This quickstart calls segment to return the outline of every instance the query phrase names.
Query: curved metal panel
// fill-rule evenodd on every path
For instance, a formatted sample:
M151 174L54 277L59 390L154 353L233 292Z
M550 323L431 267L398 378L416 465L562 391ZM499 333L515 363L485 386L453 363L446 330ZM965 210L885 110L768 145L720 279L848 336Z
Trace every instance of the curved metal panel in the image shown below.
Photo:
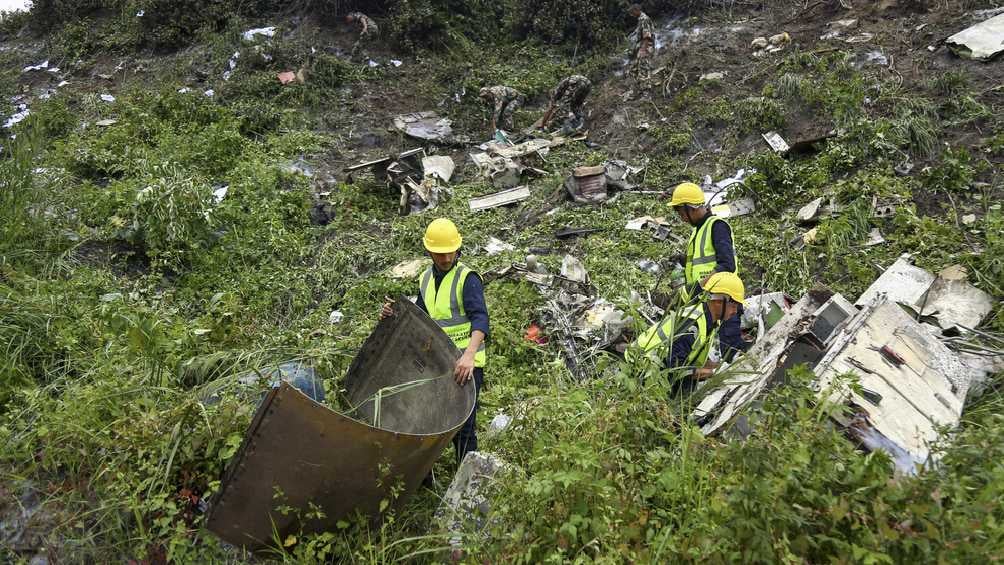
M391 487L402 480L405 492L399 503L417 488L475 407L474 385L458 387L452 377L453 365L460 352L431 319L404 297L397 301L394 316L380 322L354 360L345 379L347 395L362 422L317 403L284 382L269 392L259 407L239 451L228 465L219 494L213 499L206 527L229 543L257 550L269 544L275 533L281 539L300 530L315 532L333 529L336 522L357 512L376 517ZM397 394L381 396L378 427L372 425L375 411L374 393L384 388L431 379ZM325 517L301 523L296 512L281 513L275 509L284 505L307 513L311 502L323 510Z

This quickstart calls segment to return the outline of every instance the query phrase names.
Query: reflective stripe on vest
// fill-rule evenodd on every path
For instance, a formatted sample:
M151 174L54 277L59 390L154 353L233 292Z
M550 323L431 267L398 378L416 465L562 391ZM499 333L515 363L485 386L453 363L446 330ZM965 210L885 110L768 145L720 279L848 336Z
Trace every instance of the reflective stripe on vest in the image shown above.
M710 215L701 227L693 230L688 245L685 269L686 283L688 287L699 283L716 270L717 256L712 237L713 225L717 222L725 222L724 219ZM738 257L734 257L736 271L738 275Z
M658 324L651 327L635 342L645 354L654 356L658 361L662 359L657 355L669 353L668 349L678 336L695 326L697 330L692 348L685 365L701 369L707 361L714 341L713 336L709 334L707 320L702 306L698 305L688 308L678 315L671 315ZM674 327L679 321L679 329Z
M463 304L463 289L467 276L473 271L459 263L443 277L437 293L433 271L433 267L429 267L420 278L420 298L424 303L430 316L451 339L458 349L465 351L470 342L472 329L470 320L467 316ZM484 367L486 360L486 345L482 341L475 355L475 367Z

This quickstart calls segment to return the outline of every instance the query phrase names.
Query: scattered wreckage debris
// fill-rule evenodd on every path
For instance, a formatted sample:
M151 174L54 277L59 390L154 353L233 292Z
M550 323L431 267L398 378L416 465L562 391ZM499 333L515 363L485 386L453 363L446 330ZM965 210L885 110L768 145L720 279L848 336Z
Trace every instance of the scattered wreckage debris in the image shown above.
M517 203L527 199L531 196L530 190L527 186L523 186L468 200L471 212L476 212Z
M515 251L515 246L494 237L489 237L488 241L484 246L484 250L487 255L492 256L506 252Z
M625 226L625 230L636 231L649 231L655 239L662 241L669 239L672 235L671 224L663 217L659 217L643 216L629 221Z
M769 146L777 153L786 153L790 148L789 144L776 132L773 131L762 134L762 136Z
M962 267L948 268L936 276L911 264L902 256L853 305L840 296L813 290L785 311L788 301L775 294L750 298L742 326L758 328L758 340L747 354L736 360L722 385L707 393L693 413L705 434L718 433L766 389L783 384L786 371L798 364L808 364L817 377L815 385L820 397L846 405L848 410L833 417L868 449L882 449L889 452L901 473L915 473L917 465L934 460L928 445L938 437L940 427L957 425L967 396L978 390L988 373L997 370L1004 358L1004 351L974 345L951 336L963 334L988 336L974 330L992 310L993 298L966 282ZM858 373L858 385L843 388L831 386L839 375L851 372Z
M610 196L610 189L621 191L631 191L638 187L633 181L636 175L644 171L644 167L637 167L629 165L624 161L612 160L596 166L582 166L574 168L564 184L565 189L571 199L578 204L593 204L605 202Z
M546 161L546 156L551 148L558 147L572 141L585 140L585 135L570 137L555 137L551 139L533 138L515 145L504 132L498 131L494 139L479 146L482 151L470 153L470 158L478 169L480 176L497 188L506 189L517 187L523 183L524 175L538 177L548 175L547 171L525 164L523 160L531 160L542 166Z
M424 111L395 116L393 122L395 129L412 138L436 143L449 144L463 141L454 136L452 128L452 122L449 118L441 117L438 113L431 111Z
M923 464L935 457L928 447L939 437L939 426L955 426L960 419L967 394L976 376L951 350L895 304L879 297L875 303L866 306L846 323L838 338L815 368L819 393L831 401L851 404L853 416L839 415L835 419L872 450L876 434L885 439L876 446L889 452L901 472L912 474L917 464ZM850 388L830 387L837 376L851 371L857 372L861 389L875 392L870 399Z
M946 45L957 55L964 58L985 61L989 61L1004 52L1004 14L1000 14L985 21L957 33L946 40Z
M453 550L452 558L456 561L462 559L463 536L477 534L485 530L490 520L491 506L487 493L493 481L508 469L506 463L497 456L490 453L471 451L464 457L434 517L439 527L450 534L449 544ZM497 419L504 416L505 422L499 424L501 430L507 427L511 421L511 417L500 415L491 421L494 427Z
M395 315L380 322L351 365L344 381L350 413L339 413L311 399L284 381L263 398L238 452L228 465L219 494L212 499L206 527L228 543L254 551L265 550L276 534L280 540L293 533L332 531L338 522L358 512L377 519L391 489L400 483L404 488L396 503L402 503L419 485L474 408L474 387L458 387L451 376L459 351L432 320L403 296L394 303ZM304 510L310 505L318 505L324 513L301 520L302 513L277 511L279 505ZM381 469L389 469L394 480L382 478ZM406 386L418 382L424 386Z
M844 19L827 23L827 31L818 38L822 41L837 39L841 39L844 34L852 30L857 28L859 23L857 19Z
M898 259L891 267L864 292L858 302L858 307L868 303L883 295L913 312L918 318L937 327L944 332L950 332L977 327L992 311L994 303L992 296L965 281L967 273L963 267L955 266L944 269L936 276L909 263L907 255Z
M392 278L399 279L416 279L429 265L431 261L427 258L421 258L401 262L390 269L389 274Z
M399 211L402 216L437 207L444 192L448 193L448 189L440 184L450 181L455 170L455 165L451 157L445 156L427 156L424 148L415 148L393 156L389 156L346 167L347 182L354 182L354 174L363 170L371 170L375 178L385 180L389 186L397 188L400 193Z

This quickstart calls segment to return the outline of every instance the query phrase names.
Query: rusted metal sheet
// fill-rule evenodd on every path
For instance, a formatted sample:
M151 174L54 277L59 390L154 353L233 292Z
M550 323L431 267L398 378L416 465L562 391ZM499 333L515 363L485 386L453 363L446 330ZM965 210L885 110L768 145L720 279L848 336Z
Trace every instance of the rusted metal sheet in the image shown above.
M237 454L230 462L224 476L220 494L212 500L206 527L227 542L253 550L265 548L277 535L280 540L298 531L316 532L334 529L337 521L358 513L375 517L393 485L405 485L398 504L414 492L473 409L475 401L474 386L458 387L452 379L453 366L460 353L449 339L424 312L402 296L395 304L395 315L381 322L359 351L344 381L350 405L358 407L352 418L317 403L284 382L270 391L260 405ZM379 427L373 426L375 392L390 387L425 379L429 382L380 399ZM297 512L278 513L279 505L307 511L311 502L322 509L325 517L301 522Z

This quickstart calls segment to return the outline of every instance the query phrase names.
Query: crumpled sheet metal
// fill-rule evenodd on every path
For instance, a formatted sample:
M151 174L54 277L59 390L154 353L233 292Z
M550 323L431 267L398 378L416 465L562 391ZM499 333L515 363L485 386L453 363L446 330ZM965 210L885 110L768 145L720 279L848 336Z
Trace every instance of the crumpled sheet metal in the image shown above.
M213 498L206 527L230 544L253 550L265 549L277 534L280 540L293 533L334 530L337 522L358 513L378 518L381 501L389 498L389 490L400 482L405 488L396 502L400 503L415 491L475 406L474 386L457 387L452 378L452 368L460 353L433 321L413 303L402 297L395 303L395 315L381 322L363 346L349 370L344 383L350 405L361 406L355 419L315 402L284 382L270 391L260 405L238 452L228 465L219 494ZM373 427L373 395L382 388L434 377L434 381L382 399L379 427ZM285 515L275 509L283 504L307 512L310 502L321 507L325 517L300 522L294 511Z
M411 137L428 141L439 142L447 142L453 137L452 120L439 116L436 112L426 111L396 116L393 121L396 129Z
M959 56L971 59L988 61L1004 51L1004 14L1001 14L964 30L948 38L945 43Z
M849 427L871 427L896 448L889 450L898 463L905 459L913 460L898 468L908 474L914 471L912 462L924 462L937 457L929 446L940 437L940 426L953 427L958 424L968 392L977 375L933 335L896 304L879 297L850 320L815 369L819 394L835 402L848 402L858 407L863 421L855 426L847 422L840 422ZM881 402L875 403L849 389L833 389L830 385L838 375L852 371L858 373L860 386L880 394ZM888 363L876 349L887 345L905 360L901 367ZM901 457L903 451L910 455L909 459ZM859 370L858 365L866 367L868 371Z

